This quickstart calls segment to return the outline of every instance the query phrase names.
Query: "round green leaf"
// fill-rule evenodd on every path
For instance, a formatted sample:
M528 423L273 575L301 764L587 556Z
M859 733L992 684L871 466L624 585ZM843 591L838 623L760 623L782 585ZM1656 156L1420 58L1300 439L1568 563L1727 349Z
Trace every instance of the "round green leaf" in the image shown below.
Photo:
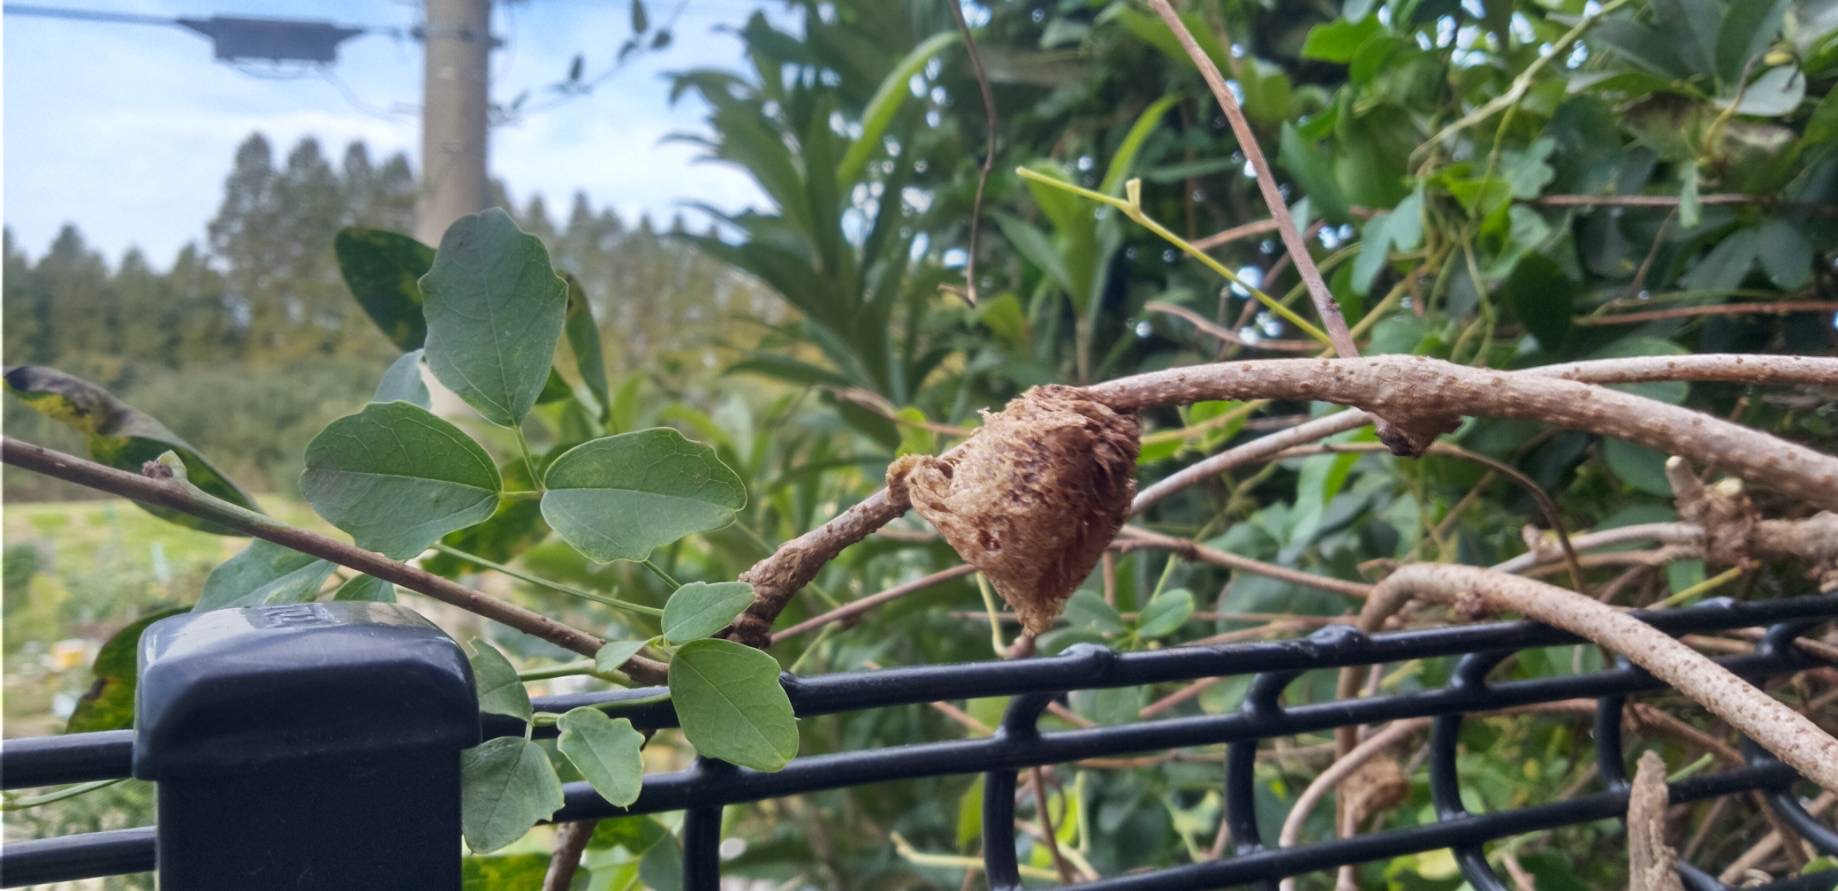
M591 440L559 456L545 474L545 492L541 500L542 512L552 528L576 550L596 561L644 560L652 550L689 534L726 526L746 503L746 491L738 476L718 459L710 447L689 441L674 429L658 428Z
M564 804L561 783L542 747L519 737L503 737L461 752L462 784L462 833L470 849L481 854L502 848L518 840L538 822L549 817Z
M704 639L683 644L669 666L668 684L682 730L700 755L768 772L780 769L798 753L799 737L792 706L780 683L778 662L764 652L726 640Z
M334 567L332 563L262 539L255 539L242 551L213 570L206 579L200 598L194 608L195 613L220 609L303 602L314 598Z
M473 640L467 657L473 672L481 712L506 715L528 721L532 716L532 706L527 692L514 666L494 647L482 640Z
M638 796L642 785L643 765L641 750L644 738L626 718L612 719L595 708L578 707L564 714L556 723L560 731L558 747L594 789L609 802L620 807L630 805Z
M1160 637L1176 632L1192 615L1195 605L1192 593L1186 589L1175 589L1158 593L1152 598L1139 617L1137 635L1145 640Z
M662 630L669 643L679 644L713 635L727 625L753 602L753 590L748 583L735 581L718 583L692 582L682 586L672 594L666 605L662 619Z
M426 358L434 376L495 425L514 426L529 412L549 377L553 356L563 328L567 289L564 280L551 269L548 256L539 239L519 229L504 211L494 208L457 220L445 233L430 271L420 281L427 325Z
M595 672L602 674L608 674L622 670L623 666L646 645L646 641L614 641L605 644L595 653Z
M301 491L318 514L353 536L357 544L401 560L415 555L449 532L481 522L496 510L502 481L488 454L455 426L408 402L370 403L361 412L332 422L308 444Z

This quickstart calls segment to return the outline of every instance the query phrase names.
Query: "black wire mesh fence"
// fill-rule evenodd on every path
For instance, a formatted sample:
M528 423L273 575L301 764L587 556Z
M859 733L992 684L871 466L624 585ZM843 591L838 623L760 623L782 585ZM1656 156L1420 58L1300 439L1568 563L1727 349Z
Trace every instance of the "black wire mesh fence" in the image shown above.
M800 718L983 697L1013 697L999 728L986 737L806 756L771 774L704 760L683 771L650 775L634 805L616 808L583 783L566 784L557 822L682 810L683 875L687 889L718 887L723 808L798 794L925 777L983 774L983 865L990 888L1020 889L1015 802L1019 769L1224 743L1223 801L1232 850L1219 859L1173 866L1149 862L1083 886L1114 890L1273 887L1279 878L1442 849L1451 850L1468 884L1481 891L1510 888L1488 863L1486 844L1518 835L1623 816L1629 795L1621 716L1628 696L1661 688L1646 672L1625 664L1568 676L1495 682L1489 671L1520 650L1578 643L1574 636L1535 623L1515 622L1368 635L1331 625L1303 639L1122 653L1080 644L1058 655L1019 661L927 666L781 679ZM521 722L475 711L470 677L456 645L403 609L378 605L311 604L243 611L143 646L140 730L6 741L0 748L0 785L12 790L134 775L158 781L158 826L8 843L0 852L0 885L15 886L156 869L167 888L457 888L458 750L485 738L523 732ZM1261 741L1405 718L1433 719L1427 767L1435 818L1422 824L1287 848L1260 834L1253 770ZM1476 814L1465 807L1457 764L1459 730L1468 715L1577 698L1595 699L1594 754L1603 790L1513 810ZM1689 608L1637 614L1673 636L1765 628L1752 651L1719 660L1738 675L1760 681L1828 664L1794 643L1809 628L1838 617L1838 593L1757 603L1711 600ZM1236 711L1043 733L1037 722L1050 703L1072 691L1216 678L1251 677L1242 706ZM1747 744L1744 766L1692 775L1670 786L1675 804L1758 792L1789 828L1821 853L1838 857L1838 832L1808 812L1795 793L1796 773ZM1458 656L1449 683L1429 689L1285 707L1283 690L1306 671ZM646 731L674 726L676 716L657 688L536 699L541 712L594 704ZM1778 880L1766 888L1831 891L1838 882L1837 870ZM1712 872L1681 861L1679 875L1691 891L1727 888Z

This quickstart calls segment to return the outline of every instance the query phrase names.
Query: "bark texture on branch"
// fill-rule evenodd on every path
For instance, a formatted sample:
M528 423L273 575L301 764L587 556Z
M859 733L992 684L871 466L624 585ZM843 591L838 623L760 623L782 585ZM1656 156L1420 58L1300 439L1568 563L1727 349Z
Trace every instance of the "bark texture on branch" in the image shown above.
M1424 357L1384 356L1359 359L1275 359L1180 368L1134 376L1093 386L1090 394L1123 412L1209 400L1264 398L1323 401L1357 406L1398 426L1401 439L1387 444L1415 455L1466 415L1532 420L1625 440L1723 469L1828 509L1838 509L1838 458L1694 411L1619 391L1554 377L1473 368Z
M1508 372L1472 368L1434 360L1394 356L1349 360L1280 360L1202 365L1123 378L1089 388L1115 408L1143 407L1203 399L1274 397L1393 407L1406 414L1426 412L1433 426L1447 425L1459 412L1561 423L1582 417L1591 423L1580 428L1618 437L1633 429L1642 441L1671 454L1675 437L1688 437L1704 449L1733 448L1749 464L1770 471L1758 482L1781 477L1779 446L1786 448L1789 491L1816 502L1818 479L1824 476L1823 497L1838 505L1838 460L1695 412L1574 381L1629 383L1671 380L1838 387L1838 359L1791 356L1710 355L1602 360ZM757 600L735 624L735 638L759 646L769 641L771 625L793 596L840 551L902 515L906 508L880 490L821 526L786 543L740 576L754 585ZM1137 514L1186 486L1241 464L1373 422L1372 415L1356 409L1313 420L1201 461L1139 492L1130 509ZM1563 393L1523 404L1496 391L1495 380L1515 380L1510 392L1519 393L1555 384ZM1551 405L1580 394L1588 395L1581 405ZM1486 398L1472 405L1460 402L1478 391ZM1664 410L1658 417L1645 414L1652 405Z
M1476 567L1418 564L1402 567L1382 581L1361 614L1360 627L1370 631L1412 596L1449 604L1469 613L1511 612L1571 632L1624 657L1711 712L1822 788L1838 792L1838 741L1805 717L1681 642L1629 614L1579 594L1541 582Z

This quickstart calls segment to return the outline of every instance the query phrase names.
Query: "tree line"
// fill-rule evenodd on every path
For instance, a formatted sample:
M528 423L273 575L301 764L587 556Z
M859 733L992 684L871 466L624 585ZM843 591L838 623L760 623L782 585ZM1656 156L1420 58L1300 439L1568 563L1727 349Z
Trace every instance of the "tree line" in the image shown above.
M259 489L291 489L300 435L322 426L355 393L366 392L395 352L349 297L333 254L334 235L346 225L412 232L418 180L406 157L399 153L378 161L361 141L334 158L309 136L280 156L268 138L254 133L237 148L218 209L201 240L186 243L163 269L139 248L129 248L114 265L71 224L63 227L43 254L30 257L9 228L4 236L4 363L51 365L98 382L225 460L238 478ZM650 370L706 375L718 366L726 341L754 337L744 319L770 317L773 307L751 282L706 258L674 237L684 233L680 215L662 228L643 215L633 224L577 192L566 214L553 217L539 194L515 208L503 183L494 183L494 200L552 248L554 264L579 278L593 303L614 374ZM74 445L73 434L9 400L4 411L7 428L34 440ZM9 473L3 489L7 498L34 499L62 494L55 486Z

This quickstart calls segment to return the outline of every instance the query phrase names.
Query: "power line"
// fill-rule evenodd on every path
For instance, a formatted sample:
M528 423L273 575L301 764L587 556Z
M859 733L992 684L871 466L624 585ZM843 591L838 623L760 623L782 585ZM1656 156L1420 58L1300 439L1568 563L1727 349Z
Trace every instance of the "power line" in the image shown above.
M169 17L77 8L6 3L4 14L92 23L145 25L183 28L211 39L216 59L228 62L253 60L294 61L329 64L335 61L338 46L351 38L366 34L404 35L402 29L380 26L346 26L320 20L262 17L212 16L208 18Z

